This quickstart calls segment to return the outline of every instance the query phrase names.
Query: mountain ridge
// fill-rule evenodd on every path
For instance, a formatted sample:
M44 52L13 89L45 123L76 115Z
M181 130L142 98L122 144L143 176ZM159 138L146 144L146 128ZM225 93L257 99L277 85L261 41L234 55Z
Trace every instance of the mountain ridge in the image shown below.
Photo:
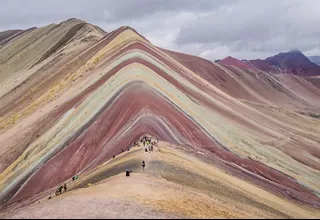
M6 51L2 55L6 63L16 64L3 79L0 91L0 140L3 144L0 150L0 198L2 204L17 205L21 202L44 194L70 178L77 173L89 173L126 151L143 135L147 133L175 146L189 147L194 151L203 150L212 161L213 165L219 167L228 173L258 186L278 197L315 207L320 207L318 179L319 164L316 159L319 155L318 120L297 114L297 111L318 111L320 106L320 89L302 77L290 75L277 76L263 71L237 68L219 62L215 63L193 56L159 48L154 45L131 27L124 26L106 34L92 26L75 19L70 19L63 23L41 27L6 44L0 51ZM31 55L27 62L23 60L26 50ZM0 66L0 73L8 70L8 66ZM139 167L140 163L133 160L134 165ZM16 84L16 76L19 80Z
M308 77L313 76L320 76L320 66L319 66L312 62L299 50L295 49L288 52L281 52L273 56L269 57L264 60L260 59L246 60L238 60L232 57L232 62L230 56L225 58L224 61L219 61L220 63L231 66L236 66L243 70L252 68L263 71L271 73L282 74L289 74Z

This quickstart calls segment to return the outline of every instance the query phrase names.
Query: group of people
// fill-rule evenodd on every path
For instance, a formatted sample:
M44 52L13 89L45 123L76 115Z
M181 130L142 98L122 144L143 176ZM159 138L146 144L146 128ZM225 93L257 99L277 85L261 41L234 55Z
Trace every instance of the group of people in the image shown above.
M126 169L126 175L127 177L131 175L130 174L133 170L132 169L128 170L130 169ZM144 173L145 170L145 165L146 167L144 159L141 164L143 171Z
M158 141L158 139L156 139L156 142L152 142L151 138L148 137L148 133L145 133L140 140L133 143L133 146L127 148L127 151L131 151L129 150L133 147L139 147L139 142L144 144L143 145L144 147L148 146L147 147L146 149L145 147L145 152L151 152L153 151L153 147L155 146ZM123 148L121 148L121 153L125 152L125 149ZM113 155L112 158L115 158L116 155Z
M151 144L151 138L149 138L146 134L141 138L140 142L143 143L144 146L147 145Z
M145 152L149 152L149 153L153 151L153 147L157 145L158 139L155 140L157 141L152 142L151 137L150 139L147 135L149 134L146 133L139 141L143 144L145 148ZM144 160L143 160L141 164L143 172L145 171L145 168L146 164ZM130 174L133 170L126 169L126 176L130 176ZM134 142L134 146L139 146L139 143L138 142ZM146 146L147 144L147 148Z
M149 151L149 153L153 151L153 147L157 145L158 139L156 139L156 142L152 142L151 138L148 137L146 132L146 134L140 139L141 144L142 142L145 147L147 145L148 148L145 148L146 153L147 152ZM64 185L59 186L55 193L56 196L63 193L62 192L62 191L66 192L67 190L67 185L65 182ZM126 169L126 176L130 176L130 173L134 170L130 169ZM141 164L144 173L145 170L145 166L146 166L144 159ZM79 178L78 175L76 175L72 177L72 181L74 181ZM139 142L134 142L134 147L139 146ZM52 198L50 194L49 199L51 199ZM124 152L124 150L122 147L122 152ZM115 158L115 155L113 155L113 158ZM128 149L129 152L130 148L130 146Z
M63 189L65 193L67 190L67 185L65 182L64 185L59 186L57 190L55 192L56 197L57 195L62 194ZM76 175L72 177L72 181L74 181L79 178L78 175ZM53 199L52 198L51 194L48 199L51 200L49 199Z
M148 148L145 148L145 151L150 153L151 152L153 151L153 147L157 145L158 139L156 139L156 142L152 142L151 138L150 138L146 135L149 135L146 133L140 140L141 144L142 142L145 147L147 145ZM62 192L62 191L66 192L67 190L67 185L65 182L64 185L59 186L55 193L56 196L63 193ZM130 176L130 173L134 170L130 169L126 169L126 176ZM144 160L143 160L141 164L144 173L146 164ZM72 181L75 181L77 178L78 180L78 175L76 175L72 177ZM134 142L134 147L139 146L139 142ZM50 194L49 199L51 199L52 198ZM122 152L124 152L124 150L122 147ZM113 155L113 158L115 158L115 155ZM130 148L130 146L128 149L129 152Z
M140 142L143 143L144 147L146 147L145 150L145 152L153 152L153 147L157 145L158 139L155 139L157 140L152 142L151 138L148 137L146 133L141 139Z
M67 186L65 182L64 185L59 186L55 193L56 196L60 194L62 194L62 193L63 188L65 193L67 190ZM51 198L51 194L49 198L50 200Z

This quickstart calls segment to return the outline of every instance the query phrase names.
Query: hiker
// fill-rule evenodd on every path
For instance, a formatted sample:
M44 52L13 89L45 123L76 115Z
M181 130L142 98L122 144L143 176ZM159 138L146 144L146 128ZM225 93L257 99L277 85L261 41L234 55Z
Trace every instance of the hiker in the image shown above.
M73 176L72 179L73 182L75 180L75 176Z
M64 192L68 191L67 190L67 186L65 182L63 188L64 188Z
M144 173L145 167L145 163L146 162L142 161L142 165L143 171Z
M130 174L133 170L132 169L130 170L126 169L126 176L130 176Z
M51 195L50 195L48 199L50 200L52 198Z
M115 155L113 155L113 158L115 158Z
M55 195L56 193L56 197L57 195L62 193L62 188L64 187L61 186L56 190Z
M121 149L122 153L124 152L123 148Z

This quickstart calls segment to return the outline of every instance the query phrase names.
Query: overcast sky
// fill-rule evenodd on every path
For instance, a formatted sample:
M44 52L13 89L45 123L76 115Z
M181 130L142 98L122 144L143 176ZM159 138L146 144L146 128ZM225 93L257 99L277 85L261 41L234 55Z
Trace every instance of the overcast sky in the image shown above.
M99 26L108 32L124 25L130 26L146 37L155 45L169 49L196 55L212 60L223 58L230 55L240 59L265 58L275 54L293 49L299 49L307 55L320 55L320 0L171 0L61 0L0 0L0 31L19 28L23 29L35 26L39 27L52 23L57 23L72 17L78 18Z

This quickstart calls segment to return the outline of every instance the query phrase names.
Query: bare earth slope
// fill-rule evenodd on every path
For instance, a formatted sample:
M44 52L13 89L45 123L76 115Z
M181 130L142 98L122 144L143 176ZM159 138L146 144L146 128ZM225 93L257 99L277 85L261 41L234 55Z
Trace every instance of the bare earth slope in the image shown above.
M212 84L231 96L240 99L261 103L274 105L274 104L294 110L311 110L319 111L320 101L318 98L320 96L319 89L301 77L284 74L273 75L259 70L252 70L250 71L238 68L236 66L222 65L205 60L201 58L167 50L163 50L182 64Z
M161 141L152 153L144 152L142 145L122 154L100 166L88 174L82 174L76 182L68 183L69 187L68 192L53 197L52 200L42 199L32 205L25 206L7 214L2 213L4 218L315 218L319 217L320 211L296 204L272 194L224 172L210 163L205 151L196 151L188 148L174 146ZM130 177L126 177L123 171L126 167L134 169ZM143 172L139 165L142 160L146 161L146 170Z
M317 114L320 108L320 89L312 82L298 76L286 75L275 75L260 71L240 69L236 67L212 63L203 59L158 48L130 27L122 27L109 33L78 19L70 19L59 24L53 24L32 30L12 40L0 49L0 156L0 208L5 213L14 207L39 199L48 192L78 173L92 175L95 169L128 147L146 132L159 139L192 151L201 149L209 160L205 162L237 178L232 181L233 187L240 187L243 181L251 187L255 186L288 203L301 207L307 215L313 215L312 208L320 208L320 119L296 112L310 112ZM151 180L166 188L161 179ZM183 184L178 178L174 183L176 188ZM213 202L209 208L216 209ZM191 216L201 215L196 211ZM198 176L202 171L194 170ZM169 217L174 210L168 210ZM124 179L119 177L120 185ZM135 181L140 182L139 175ZM150 212L141 215L149 216Z

